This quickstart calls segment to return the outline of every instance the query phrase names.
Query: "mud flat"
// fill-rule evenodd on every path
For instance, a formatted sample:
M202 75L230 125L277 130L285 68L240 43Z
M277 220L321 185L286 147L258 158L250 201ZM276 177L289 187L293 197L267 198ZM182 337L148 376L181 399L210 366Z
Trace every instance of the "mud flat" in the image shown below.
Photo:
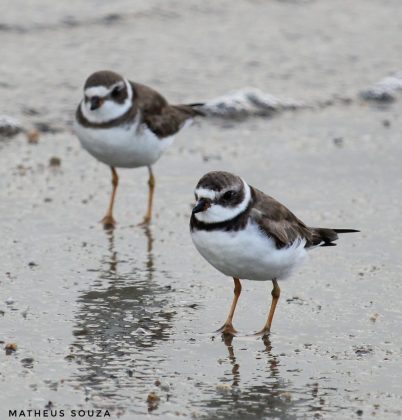
M5 1L6 11L0 21L2 52L0 113L17 118L26 130L37 129L39 141L29 143L25 133L0 141L0 228L1 234L0 305L0 347L15 343L18 348L0 353L0 413L6 419L9 409L110 410L111 418L140 419L148 416L196 418L367 418L396 419L401 418L402 394L400 367L402 362L401 313L402 186L401 97L386 103L363 100L358 92L402 68L399 56L402 14L399 1L309 1L169 2L94 1L59 3L41 0L33 8L22 1ZM270 285L245 281L235 321L240 335L227 343L212 332L222 323L231 299L232 283L205 263L192 246L188 231L193 186L203 173L214 169L232 170L289 206L308 224L359 228L362 234L343 237L338 247L313 250L310 262L283 285L271 339L264 341L248 335L262 326L270 300ZM146 170L122 170L116 212L119 223L113 234L104 232L99 224L110 190L109 170L82 151L71 131L72 116L86 75L99 68L113 68L135 80L154 86L174 102L195 101L218 97L232 90L253 87L281 98L293 98L316 106L240 120L209 118L196 124L178 137L174 145L155 167L157 182L155 223L148 231L136 226L146 207Z

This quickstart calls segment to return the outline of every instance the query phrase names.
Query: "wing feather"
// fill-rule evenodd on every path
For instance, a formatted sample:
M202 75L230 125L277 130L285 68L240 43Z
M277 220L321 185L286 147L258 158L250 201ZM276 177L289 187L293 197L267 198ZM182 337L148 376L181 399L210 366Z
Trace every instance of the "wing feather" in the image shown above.
M147 124L151 131L161 138L167 137L175 134L182 128L185 121L197 115L200 115L200 112L190 106L184 105L170 105L165 98L153 89L141 84L131 82L134 94L134 103L141 114L143 123Z
M254 205L251 211L250 216L254 218L264 232L275 240L276 244L279 248L289 246L297 239L306 239L306 246L312 246L314 241L313 232L299 219L288 209L283 205L271 197L254 188L253 188L255 199Z

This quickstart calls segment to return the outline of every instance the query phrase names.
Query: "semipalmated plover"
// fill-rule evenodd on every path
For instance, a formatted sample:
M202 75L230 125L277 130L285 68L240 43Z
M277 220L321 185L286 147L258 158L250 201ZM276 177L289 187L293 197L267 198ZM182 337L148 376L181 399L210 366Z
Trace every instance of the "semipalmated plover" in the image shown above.
M273 280L272 301L267 320L263 328L258 334L266 335L270 330L275 310L280 294L278 281L287 278L294 268L303 261L309 249L318 246L334 246L339 233L358 232L352 229L333 229L308 227L283 205L274 199L248 184L240 177L227 172L209 172L200 179L195 190L196 204L192 211L190 223L191 237L198 251L210 264L225 275L233 277L235 285L233 302L225 324L217 331L234 335L236 331L232 323L236 305L242 289L240 279L259 280Z
M149 190L147 211L143 223L147 224L151 220L153 196L155 185L155 178L152 171L152 166L172 142L175 135L184 127L185 123L194 117L203 114L195 108L202 104L180 105L170 105L163 96L151 88L128 80L113 71L98 71L89 76L84 85L84 96L77 108L75 119L74 130L84 148L97 159L111 167L113 188L109 206L106 215L102 220L105 227L112 227L116 224L113 215L113 207L118 181L118 176L115 168L133 168L147 166L149 171Z

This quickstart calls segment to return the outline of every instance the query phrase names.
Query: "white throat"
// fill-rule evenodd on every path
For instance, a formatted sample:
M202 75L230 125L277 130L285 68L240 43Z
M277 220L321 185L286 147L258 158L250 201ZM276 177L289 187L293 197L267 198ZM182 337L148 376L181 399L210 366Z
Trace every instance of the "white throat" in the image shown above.
M251 199L251 191L249 185L243 180L242 180L244 187L244 198L237 206L233 207L225 207L218 204L213 204L206 210L202 212L195 213L195 218L200 221L206 223L217 223L227 221L233 219L244 211L245 211L249 204ZM199 198L205 198L214 199L216 196L216 192L211 190L197 189L195 192Z
M120 117L128 111L132 105L133 92L130 83L124 78L124 82L127 88L128 96L122 105L111 100L106 100L98 109L92 110L90 108L90 103L86 103L84 99L81 102L80 106L82 114L89 122L96 123L105 123ZM95 86L88 89L84 92L90 96L96 95L102 97L106 96L113 88L107 89L103 86Z

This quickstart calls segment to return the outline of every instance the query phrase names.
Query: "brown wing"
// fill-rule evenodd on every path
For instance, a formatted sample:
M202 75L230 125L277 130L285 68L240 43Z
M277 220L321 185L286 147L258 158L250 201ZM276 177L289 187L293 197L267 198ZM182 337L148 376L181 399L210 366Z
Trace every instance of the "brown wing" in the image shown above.
M291 245L297 238L306 239L306 247L310 246L314 244L314 233L286 207L271 197L252 187L255 197L255 201L250 214L258 223L264 232L275 240L277 246L280 248Z
M157 92L147 86L136 83L130 82L133 88L134 100L134 104L140 112L142 117L142 121L159 137L163 138L177 133L182 127L185 121L201 113L195 109L190 105L169 105L165 98Z

